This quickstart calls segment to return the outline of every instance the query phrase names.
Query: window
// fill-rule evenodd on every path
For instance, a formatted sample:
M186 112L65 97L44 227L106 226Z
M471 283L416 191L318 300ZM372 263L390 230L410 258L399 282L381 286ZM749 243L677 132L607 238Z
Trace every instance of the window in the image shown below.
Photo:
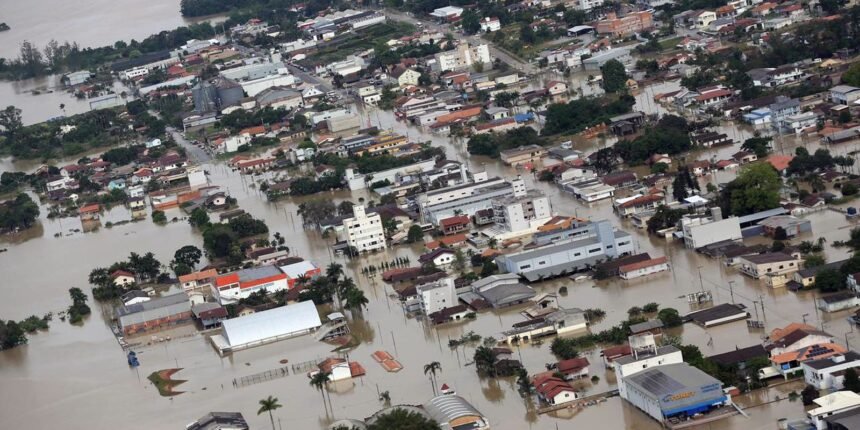
M521 270L529 269L532 266L529 264L525 265L523 265L518 268Z
M607 244L606 249L611 249L615 246L613 245L608 245Z
M542 261L538 262L538 265L542 265L546 264L546 261Z
M596 253L601 251L601 248L595 248L593 249L589 249L588 252L590 254Z
M576 257L581 256L581 253L575 253L574 256Z

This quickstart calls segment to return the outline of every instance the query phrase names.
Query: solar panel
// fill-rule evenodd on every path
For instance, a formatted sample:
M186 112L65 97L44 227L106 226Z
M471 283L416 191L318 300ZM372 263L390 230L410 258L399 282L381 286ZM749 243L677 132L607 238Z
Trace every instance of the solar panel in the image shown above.
M639 383L643 388L656 395L661 396L669 394L685 388L685 386L655 368L654 370L644 372L640 375L636 375L635 379L637 379Z

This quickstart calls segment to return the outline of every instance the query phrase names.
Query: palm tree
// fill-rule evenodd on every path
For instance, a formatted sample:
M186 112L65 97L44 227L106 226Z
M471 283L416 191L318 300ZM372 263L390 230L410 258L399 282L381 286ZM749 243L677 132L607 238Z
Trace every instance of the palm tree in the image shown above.
M474 356L474 360L477 370L490 376L494 376L495 372L494 366L495 356L491 348L484 346L479 346L475 351Z
M282 405L278 403L278 399L273 397L270 395L265 399L259 400L260 408L258 411L258 415L262 415L265 411L269 413L272 426L273 430L275 429L275 426L272 411L282 407Z
M360 311L365 308L369 301L366 297L363 291L356 287L352 287L346 292L345 299L345 306L347 309Z
M324 401L324 409L326 406L326 400L324 388L325 388L330 380L330 373L321 371L315 374L314 374L310 381L310 384L320 391Z
M340 263L332 262L327 267L326 272L326 276L334 282L336 281L344 274L343 267Z
M343 301L346 297L349 291L357 288L357 287L353 279L348 277L344 277L344 278L335 284L336 293L339 299Z
M433 390L434 395L436 395L436 372L441 370L441 365L438 361L434 361L424 365L424 374L426 375L429 373L431 376L431 383Z

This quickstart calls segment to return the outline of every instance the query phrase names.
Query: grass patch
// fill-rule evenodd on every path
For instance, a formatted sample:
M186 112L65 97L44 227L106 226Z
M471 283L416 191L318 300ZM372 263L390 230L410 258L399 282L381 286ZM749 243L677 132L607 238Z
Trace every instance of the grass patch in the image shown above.
M154 372L146 378L157 388L160 395L164 397L168 397L180 394L183 392L173 390L175 387L187 381L184 380L175 380L171 378L173 374L181 370L181 368L175 368L171 369L166 369Z
M681 37L676 37L674 38L666 39L659 42L660 45L663 50L675 48L679 42L684 39Z
M355 54L359 51L373 48L377 44L386 42L391 39L397 38L416 32L416 27L410 23L399 21L388 21L388 22L353 32L346 36L335 39L308 56L308 62L304 64L317 63L329 63L345 59L349 55Z

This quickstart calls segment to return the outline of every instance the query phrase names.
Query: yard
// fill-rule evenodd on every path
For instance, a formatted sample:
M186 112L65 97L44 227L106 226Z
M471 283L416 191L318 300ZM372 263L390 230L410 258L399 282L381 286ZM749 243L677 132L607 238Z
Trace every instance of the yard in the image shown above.
M349 56L363 50L371 49L378 44L407 35L414 33L416 29L412 24L399 21L387 21L389 22L339 36L324 45L308 57L307 63L325 64L342 60Z

